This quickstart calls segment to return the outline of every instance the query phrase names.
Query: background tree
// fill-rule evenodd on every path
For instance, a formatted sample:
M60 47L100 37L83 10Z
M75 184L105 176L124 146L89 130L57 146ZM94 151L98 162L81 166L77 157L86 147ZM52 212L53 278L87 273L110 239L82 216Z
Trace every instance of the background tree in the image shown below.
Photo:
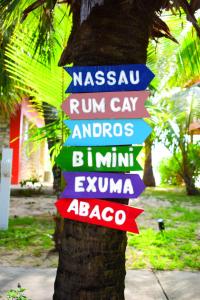
M193 87L185 89L184 91L175 92L174 94L172 91L170 95L163 97L162 105L164 109L161 115L160 127L163 133L163 141L168 149L170 150L174 158L179 166L179 174L182 178L185 184L187 193L188 195L192 195L199 194L198 190L195 186L195 180L198 176L200 172L199 166L196 160L200 153L200 146L198 142L194 144L191 136L189 130L190 124L195 120L200 118L200 102L199 104L200 88L198 87Z
M150 112L151 117L151 126L154 130L151 136L151 140L147 139L145 143L145 163L143 179L144 179L146 186L153 186L155 181L153 174L153 170L151 154L152 152L151 148L156 142L163 141L160 137L162 134L163 122L162 115L163 117L162 111L166 109L165 103L168 102L174 101L173 98L168 97L169 92L175 87L181 87L183 88L188 87L200 81L200 59L199 61L200 44L199 39L193 28L191 23L186 22L184 18L179 18L172 14L162 15L163 20L168 24L173 36L168 39L165 39L161 42L153 40L150 43L148 49L148 58L147 63L157 76L155 78L151 84L152 95L147 102L147 106ZM160 100L160 93L165 92L167 96L164 102ZM198 19L200 15L200 11L199 10L195 15ZM170 119L174 112L169 112L168 118ZM184 104L183 109L188 109ZM191 154L187 157L192 159ZM173 176L173 172L171 172L171 176ZM174 180L176 179L174 173ZM174 43L171 42L172 39Z
M156 0L131 1L119 0L75 0L70 1L73 14L73 25L71 35L67 45L60 58L59 65L64 65L72 62L76 65L96 65L142 63L146 63L148 42L151 34L155 37L171 36L167 26L159 17L159 12L165 8L181 8L185 10L189 19L194 25L199 34L200 31L194 16L194 3L198 5L199 1L188 2L183 0L176 1ZM59 264L55 286L54 300L93 299L124 299L125 258L126 240L126 234L113 230L76 222L65 220L62 244L59 259ZM33 10L38 14L40 22L39 33L36 37L36 51L45 52L44 44L52 40L54 11L59 1L43 0L38 0L25 9L23 19ZM15 13L22 11L29 1L8 1L0 0L0 8L6 19L7 26L20 15ZM47 55L52 54L48 48ZM117 201L124 203L123 199ZM65 1L60 1L65 5Z
M145 152L145 157L144 168L143 179L145 186L150 187L155 187L156 185L156 184L153 172L152 159L152 146L154 141L153 134L152 134L146 139L144 148Z

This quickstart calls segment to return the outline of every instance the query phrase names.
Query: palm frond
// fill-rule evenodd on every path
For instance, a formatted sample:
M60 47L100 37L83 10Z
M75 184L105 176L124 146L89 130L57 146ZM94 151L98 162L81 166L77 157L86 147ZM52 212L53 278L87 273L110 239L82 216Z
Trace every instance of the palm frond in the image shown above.
M3 32L9 28L14 24L17 28L22 20L23 22L23 26L29 27L29 34L31 34L31 47L35 49L33 55L38 54L48 61L50 61L54 55L54 46L57 42L56 32L57 12L59 8L66 13L69 17L70 11L68 4L67 6L68 1L63 1L60 5L58 0L39 0L34 2L30 0L12 0L10 1L0 0L0 13L3 20L4 20L2 28ZM66 27L66 29L69 28L71 22L70 17L67 19L69 23ZM66 25L66 17L64 22ZM29 15L27 19L26 17ZM31 13L29 16L30 11Z
M16 29L6 50L6 68L14 82L16 87L41 102L45 102L55 107L59 108L64 96L64 92L69 78L62 68L59 68L56 63L62 50L62 46L68 37L71 28L68 25L68 34L66 29L69 22L68 17L63 9L57 8L56 12L55 23L59 28L56 33L57 42L54 46L55 54L54 58L49 65L44 62L42 57L38 54L34 56L34 49L30 47L32 36L29 32L29 27L25 26L20 26Z
M4 34L0 34L0 71L1 69L0 76L0 108L1 116L5 117L15 111L15 106L17 103L19 99L18 93L15 92L17 91L13 88L12 81L9 77L8 71L6 70L5 65L5 52L6 46L9 41L9 38L12 33L14 27L10 27ZM1 20L0 23L1 25Z
M193 28L191 23L187 22L182 18L178 18L172 15L173 16L162 16L163 19L168 23L170 31L173 35L179 42L179 46L167 39L163 39L158 42L152 41L149 46L148 55L148 64L153 71L157 74L157 79L153 82L154 88L160 90L173 88L171 87L176 86L184 87L192 85L200 80L200 60L199 56L200 50L200 41L196 33ZM198 13L196 17L200 16Z

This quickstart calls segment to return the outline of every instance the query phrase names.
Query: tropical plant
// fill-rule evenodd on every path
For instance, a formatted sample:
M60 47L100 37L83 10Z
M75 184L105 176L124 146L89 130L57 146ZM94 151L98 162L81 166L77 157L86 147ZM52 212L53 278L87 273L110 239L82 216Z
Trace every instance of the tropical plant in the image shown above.
M183 184L183 180L180 174L181 169L180 166L180 165L177 160L174 156L170 156L172 157L162 159L162 160L159 165L159 167L158 169L160 174L161 180L161 185L166 185L179 186ZM180 153L178 153L176 157L180 160Z
M156 128L156 131L152 133L151 138L146 140L145 145L145 151L146 155L144 171L144 176L143 176L146 186L153 186L155 180L153 175L153 171L151 155L151 150L152 146L155 142L160 140L160 134L163 132L158 128L162 122L162 111L165 110L165 106L162 107L163 101L156 99L159 95L161 91L166 91L166 95L174 86L184 87L188 87L195 83L200 81L200 61L199 59L200 43L199 39L191 23L185 21L184 18L178 18L172 14L164 15L161 17L168 25L173 36L174 44L168 39L162 40L162 42L156 41L151 41L148 48L148 60L147 62L149 66L154 72L156 76L151 85L152 95L147 103L147 107L148 107L153 120L151 123L152 128ZM195 14L198 19L200 15L200 10ZM173 100L168 98L168 102Z
M14 88L13 89L12 81L9 77L8 71L6 69L4 64L5 56L5 49L7 44L9 40L9 37L12 33L12 28L11 28L7 30L4 34L0 33L0 67L1 71L0 76L0 117L2 118L6 118L10 114L14 112L15 110L15 106L17 103L19 98L20 98L18 94ZM0 17L0 27L2 24L2 20Z
M174 157L173 155L169 158L164 158L161 162L159 166L159 170L161 177L161 184L174 185L182 185L184 182L183 177L184 179L184 170L183 161L184 163L183 157L181 152L177 152ZM194 184L200 174L200 163L197 157L199 157L200 153L200 146L197 142L197 144L190 144L188 147L188 151L187 155L188 159L188 167L190 170L190 176L191 176Z
M21 288L13 289L9 290L7 293L7 299L10 300L30 300L32 299L28 299L24 294L24 293L26 289L19 287Z
M160 95L161 99L160 102L163 108L162 114L160 116L160 129L162 132L161 139L169 150L170 150L179 165L180 171L179 173L183 180L185 184L188 195L198 194L198 191L195 187L195 180L198 175L199 169L198 163L195 162L200 153L200 147L199 143L194 144L189 129L192 122L200 119L200 103L199 105L200 87L192 87L184 90L177 91L177 88L175 91L171 91L171 96L169 92L163 96L162 92Z
M183 15L179 18L174 14L167 14L162 14L162 19L168 24L170 31L173 36L174 44L169 39L155 40L151 40L149 44L148 51L148 58L147 62L150 67L157 75L152 83L154 89L158 90L169 89L174 86L181 87L191 86L192 85L199 80L199 50L200 44L198 34L194 29L191 23L186 21ZM195 15L199 21L200 15L200 10L198 10Z
M51 54L51 60L46 61L41 52L35 53L35 48L31 46L33 42L33 32L29 30L29 23L24 24L23 28L19 25L15 28L14 32L9 39L4 56L4 60L6 68L6 72L8 72L13 83L15 90L18 90L21 94L29 97L29 102L43 114L46 126L31 134L33 140L39 140L43 138L47 138L49 148L52 160L54 180L54 190L59 193L60 189L60 183L61 173L58 167L53 162L56 152L53 150L58 148L58 143L62 143L62 115L59 107L64 99L64 87L67 86L67 82L68 78L63 69L57 67L56 60L58 60L60 51L62 50L62 45L66 40L70 30L68 14L62 8L58 8L55 12L56 16L54 22L56 27L62 21L62 23L54 36L53 56ZM32 17L31 24L37 24L38 20L36 15Z
M169 1L165 0L138 0L134 1L118 0L74 0L64 1L48 0L28 1L22 0L18 1L14 0L9 1L0 0L0 11L5 19L4 28L8 28L14 21L16 22L20 19L19 15L24 9L23 20L33 11L38 16L39 24L37 34L33 35L33 40L35 47L35 53L47 54L48 60L51 55L50 45L54 40L54 29L52 25L54 20L54 11L59 6L63 6L67 10L66 3L70 3L73 14L73 25L71 35L59 61L59 65L74 63L74 65L95 65L141 63L146 63L148 42L150 36L157 37L165 36L172 39L169 29L165 23L160 19L159 14L163 9L180 9L185 11L189 20L193 23L200 36L200 30L193 13L199 6L199 1L195 0L188 2L184 0ZM59 263L55 285L54 300L69 300L88 299L92 300L103 299L124 299L125 259L126 240L126 234L122 232L76 222L65 220ZM124 199L116 201L124 203Z

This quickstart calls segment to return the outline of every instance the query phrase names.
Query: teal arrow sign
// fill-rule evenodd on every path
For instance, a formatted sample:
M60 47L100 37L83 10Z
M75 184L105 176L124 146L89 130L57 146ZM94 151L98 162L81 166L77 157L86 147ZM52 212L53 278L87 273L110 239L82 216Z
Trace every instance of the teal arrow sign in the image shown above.
M142 144L151 132L152 130L150 126L142 119L120 119L118 120L65 120L64 122L70 130L71 134L68 138L64 145L67 146L100 146L119 145Z

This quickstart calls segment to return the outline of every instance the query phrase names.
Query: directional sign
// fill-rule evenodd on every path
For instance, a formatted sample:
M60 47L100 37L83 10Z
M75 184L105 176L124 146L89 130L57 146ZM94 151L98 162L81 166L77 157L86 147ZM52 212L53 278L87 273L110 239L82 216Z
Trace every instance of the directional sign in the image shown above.
M142 148L141 146L134 147L130 146L109 146L107 147L63 147L59 155L56 159L56 164L64 171L81 171L79 172L88 171L115 172L123 172L138 171L142 170L136 159L138 155Z
M66 114L73 120L96 119L119 119L140 118L149 117L149 114L146 109L144 105L145 101L149 96L149 92L145 91L133 91L131 92L118 92L96 93L92 93L72 94L66 99L62 105L62 108Z
M59 212L62 217L78 221L97 225L115 229L119 230L132 232L137 234L139 233L137 225L135 220L144 210L120 204L96 199L61 199L55 203L55 204Z
M142 144L146 138L152 131L151 127L142 119L125 119L119 120L100 120L96 121L92 120L84 120L86 121L78 120L68 120L64 121L64 122L70 130L71 134L68 138L64 145L67 146L82 146L119 145Z
M134 90L141 91L146 89L148 85L154 77L154 75L145 65L139 64L135 64L131 65L95 66L65 67L65 70L72 76L72 81L70 85L66 91L66 93L80 93L93 92L126 91L132 91Z
M64 172L63 174L65 179L67 183L67 186L62 194L61 198L78 198L76 197L85 198L108 198L136 198L144 191L145 187L143 182L138 174L132 174L110 173L86 172Z

